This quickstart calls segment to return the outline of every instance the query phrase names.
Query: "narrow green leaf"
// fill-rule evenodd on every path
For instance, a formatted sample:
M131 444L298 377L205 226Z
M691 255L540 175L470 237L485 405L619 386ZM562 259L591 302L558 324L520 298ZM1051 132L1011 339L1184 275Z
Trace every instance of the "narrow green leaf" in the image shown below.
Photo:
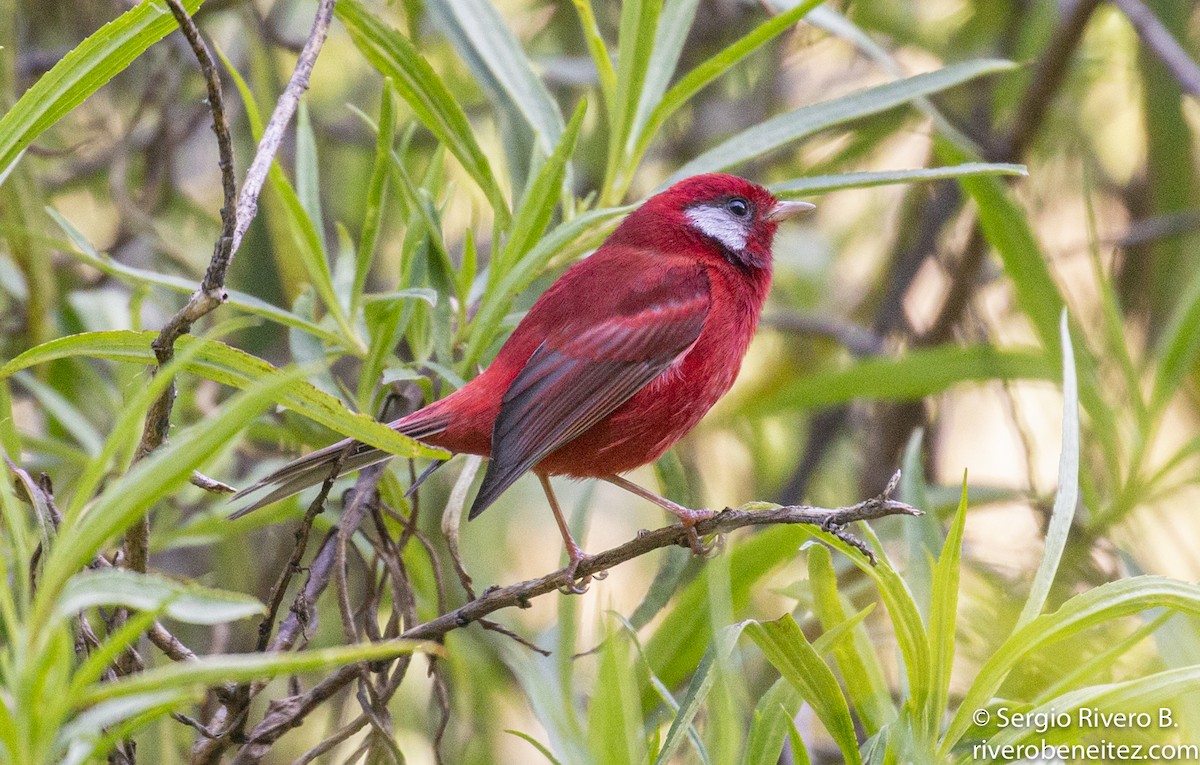
M80 765L102 761L115 743L112 734L126 723L136 721L135 727L141 727L151 720L196 702L204 694L201 689L153 691L105 701L83 711L58 731L57 744L65 754L59 765Z
M918 97L942 91L984 75L1011 70L1015 65L1007 61L985 59L946 66L939 70L855 92L843 97L800 108L764 121L736 135L684 165L668 180L668 184L695 174L731 168L804 137L860 118L877 114L909 102Z
M600 662L589 708L588 723L588 744L600 765L620 765L642 762L645 758L645 743L642 728L642 714L636 679L630 669L633 664L627 637L620 631L609 634L600 653Z
M105 253L98 252L74 226L54 208L48 206L45 211L64 231L76 249L64 247L64 251L69 255L113 278L131 286L154 286L166 288L181 294L191 294L197 289L198 280L172 276L145 269L134 268L118 262ZM343 341L340 336L283 309L251 295L234 290L227 290L227 305L254 315L262 317L288 327L299 329L332 343L340 345Z
M803 698L786 678L780 677L762 696L755 708L747 738L746 752L743 761L746 765L778 765L784 742L788 735L789 723L799 711Z
M1028 174L1026 166L1018 164L971 162L943 167L884 171L857 172L800 178L771 185L770 189L777 197L786 199L823 194L839 190L918 182L928 182L983 175L1024 176Z
M630 0L622 3L617 52L616 87L613 92L614 102L609 104L609 138L608 155L601 197L602 204L614 204L622 198L632 176L633 164L623 162L624 148L632 135L633 121L637 110L639 95L643 88L656 37L663 0Z
M1154 608L1167 608L1191 614L1200 614L1200 587L1164 577L1138 576L1105 584L1071 598L1056 612L1039 616L1022 628L1011 634L982 666L964 696L942 740L940 755L946 757L972 724L971 714L988 703L1014 668L1031 653L1048 644L1063 640L1093 626Z
M946 713L956 640L961 556L968 497L967 490L967 477L964 470L962 490L959 506L952 519L951 526L933 571L933 584L928 633L932 663L931 691L928 697L925 713L928 740L935 741L943 718Z
M464 168L479 185L491 202L499 226L505 226L510 216L509 208L493 174L490 164L475 139L473 131L459 103L426 60L420 55L410 41L375 16L356 0L343 0L336 5L336 15L346 26L353 41L363 55L384 77L391 78L398 93L410 106L417 117L459 160Z
M0 118L0 174L7 174L23 150L42 133L120 72L152 45L179 27L166 5L145 0L98 30L70 51L24 93L14 106ZM189 13L195 13L203 0L184 0L183 5Z
M42 382L32 375L17 373L15 377L19 384L36 399L43 411L56 421L64 429L87 456L94 456L100 452L103 444L103 438L89 417L71 399L48 384Z
M316 232L322 252L329 250L321 223L324 219L320 197L320 182L316 140L306 99L301 98L297 114L295 170L297 197L308 218L315 223Z
M669 762L688 735L695 717L711 689L716 678L715 666L727 660L747 623L743 622L725 627L717 634L717 638L705 654L695 672L684 699L669 729L666 737L655 761L656 765L665 765Z
M1058 489L1046 534L1043 556L1033 580L1030 593L1016 624L1018 629L1033 620L1043 609L1061 560L1074 519L1079 496L1080 436L1078 393L1073 348L1069 331L1067 310L1063 308L1060 319L1060 329L1063 360L1063 400L1062 441L1059 464Z
M234 621L265 612L263 604L253 597L243 594L206 588L192 583L173 580L154 574L144 574L125 569L105 569L80 572L70 579L64 588L57 605L58 617L65 618L95 606L122 606L141 611L158 611L161 607L170 618L190 624L213 625Z
M813 649L792 617L787 615L777 621L769 622L750 621L746 626L747 633L759 646L768 660L801 694L814 711L838 746L846 763L861 763L856 735L845 698L832 672Z
M262 378L229 400L215 414L180 433L166 445L138 463L128 472L108 485L83 516L64 520L56 543L49 553L34 601L34 614L30 621L30 629L35 633L48 628L60 595L68 580L86 565L107 541L149 510L157 500L186 481L192 472L214 456L230 438L245 427L245 423L296 379L301 369Z
M424 446L363 414L350 411L336 399L302 380L290 380L274 391L273 401L338 432L399 456L445 458L445 452ZM60 338L27 351L0 368L0 379L26 367L60 358L82 356L151 365L155 360L149 343L158 335L154 332L106 331L74 335ZM219 342L183 335L176 346L183 350L196 342L205 346L185 368L191 373L240 389L250 389L257 381L272 377L279 371L263 360Z
M250 681L283 675L322 670L359 662L385 660L415 652L442 653L440 646L427 642L404 640L384 641L293 653L259 653L208 656L196 661L173 663L146 671L117 681L95 685L73 701L77 707L84 708L105 700L169 689L202 687L224 682Z
M1200 272L1196 272L1187 290L1177 305L1154 349L1154 354L1158 362L1149 409L1153 412L1161 412L1189 373L1193 370L1200 353L1200 333L1196 329L1200 324Z
M640 141L652 114L661 104L668 85L676 70L683 48L693 24L699 0L667 0L663 5L653 44L644 82L638 97L637 106L629 139L631 145L626 148L627 155Z
M868 737L897 716L891 702L891 693L884 678L883 670L865 628L854 625L853 640L848 644L840 642L833 645L834 655L846 686L846 693L863 722ZM838 583L828 546L812 543L807 548L809 579L814 612L827 632L850 622L844 600L838 590Z
M361 300L370 270L382 224L392 148L395 142L396 120L394 98L395 90L391 79L386 77L380 104L380 116L376 138L376 149L372 173L368 187L362 228L357 253L352 295L356 309Z
M534 72L519 41L490 0L446 0L426 5L428 13L448 37L497 107L514 110L536 132L538 145L545 155L559 142L564 129L563 120L557 104L541 80Z
M611 114L615 107L616 73L605 42L598 28L591 0L572 0L585 38L589 52L596 67L602 95L607 113Z
M794 7L769 18L754 29L692 70L663 95L652 102L653 109L640 133L634 136L636 143L629 157L633 163L640 161L651 141L669 117L685 104L697 93L763 45L794 25L809 12L825 0L805 0ZM696 173L685 173L676 177L681 178Z
M532 736L524 732L511 729L506 729L504 732L517 737L525 741L535 748L552 765L563 765L560 761L554 757L553 753L544 745Z
M793 379L782 378L770 387L749 394L740 403L745 411L764 412L795 408L811 408L863 398L895 400L911 400L942 392L957 383L998 379L1051 379L1056 371L1041 352L1000 349L985 345L965 346L945 345L933 348L911 350L898 358L872 357L856 361L845 369L823 371Z
M1042 342L1051 354L1058 355L1058 322L1064 303L1023 211L1014 202L999 179L985 176L962 177L959 182L977 204L980 225L986 238L996 250L1004 264L1005 270L1015 287L1017 303L1033 324Z
M337 340L338 344L359 356L365 355L366 347L347 317L345 308L339 300L335 289L324 242L321 219L313 219L296 190L288 180L278 161L273 161L268 173L267 189L272 203L272 211L282 219L282 229L286 234L309 282L320 297L341 333ZM218 51L242 98L255 140L261 140L264 127L248 85L228 60ZM301 162L313 166L312 170L298 175L298 179L310 185L316 182L304 178L315 174L315 156ZM319 194L315 189L309 189L309 195ZM319 206L319 202L309 200L310 205Z
M587 107L586 99L581 99L571 120L561 139L538 173L533 183L528 185L513 219L511 231L498 260L490 266L496 280L523 255L530 251L543 235L562 193L563 183Z

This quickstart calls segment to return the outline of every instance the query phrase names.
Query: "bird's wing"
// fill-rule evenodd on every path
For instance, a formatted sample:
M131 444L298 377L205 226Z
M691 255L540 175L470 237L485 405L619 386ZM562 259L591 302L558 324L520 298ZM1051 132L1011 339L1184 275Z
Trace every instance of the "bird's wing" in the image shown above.
M493 431L491 460L469 516L476 517L521 475L545 457L606 417L676 361L698 339L710 306L710 282L701 267L676 265L663 272L652 269L653 280L629 276L605 287L620 297L603 299L603 316L581 304L577 313L551 329L507 389Z

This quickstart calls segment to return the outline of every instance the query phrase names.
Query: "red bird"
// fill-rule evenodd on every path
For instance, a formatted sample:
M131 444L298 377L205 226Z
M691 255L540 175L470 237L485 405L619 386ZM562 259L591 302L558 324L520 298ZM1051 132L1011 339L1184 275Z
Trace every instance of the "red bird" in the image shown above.
M474 519L527 470L538 475L568 550L570 578L585 555L570 535L547 477L601 478L622 487L677 515L688 529L713 513L684 508L620 478L620 474L656 460L691 429L732 385L757 324L771 280L771 245L778 222L814 206L802 202L778 201L760 185L730 175L708 174L685 179L651 198L629 215L594 254L572 266L537 300L485 371L456 392L390 424L396 431L451 452L481 455L491 459L468 517ZM351 443L349 439L300 458L236 495L240 497L269 485L278 488L232 516L237 517L324 481ZM340 474L386 460L392 455L359 442L343 459Z

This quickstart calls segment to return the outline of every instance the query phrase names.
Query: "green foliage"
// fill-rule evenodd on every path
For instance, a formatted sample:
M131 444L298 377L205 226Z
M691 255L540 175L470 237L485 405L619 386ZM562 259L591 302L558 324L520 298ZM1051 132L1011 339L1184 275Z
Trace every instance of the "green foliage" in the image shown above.
M435 698L449 687L450 735L438 743L426 693L401 694L338 754L393 759L401 747L441 747L445 761L493 761L512 748L554 764L796 761L923 762L964 761L974 743L1026 744L1034 731L975 720L977 710L1175 709L1182 725L1163 740L1194 742L1200 721L1183 713L1196 688L1200 593L1187 566L1163 555L1158 512L1197 483L1196 396L1200 284L1186 258L1189 231L1152 241L1147 277L1107 263L1113 206L1146 197L1144 213L1186 214L1198 206L1192 168L1195 144L1173 83L1145 63L1139 111L1148 127L1145 167L1132 168L1088 110L1113 98L1104 74L1082 66L1056 89L1069 100L1028 153L1033 172L996 147L1037 68L1011 64L1040 57L1054 14L1034 11L1003 24L975 7L936 23L909 3L857 3L846 16L816 0L738 7L732 19L695 0L635 0L616 7L573 0L573 14L469 0L391 5L340 0L332 39L297 116L294 142L271 166L262 200L264 224L250 229L217 320L178 340L174 359L153 374L155 327L195 290L216 230L209 179L180 180L213 162L182 142L132 162L143 112L162 111L161 139L180 104L199 104L191 67L154 44L176 29L166 6L145 1L93 31L16 98L20 37L3 32L0 133L0 442L9 460L0 503L0 763L93 762L133 737L163 762L181 761L194 730L166 722L171 712L193 713L210 689L297 675L309 688L327 669L434 651ZM879 564L817 527L775 527L734 535L711 561L672 549L650 568L557 603L557 624L503 612L503 626L556 649L548 660L485 630L454 630L443 648L401 640L355 641L336 628L345 613L367 625L364 637L435 617L463 600L442 539L459 548L477 581L501 584L538 573L558 557L514 501L506 526L457 528L479 462L409 498L412 461L447 457L376 422L392 395L428 401L462 385L486 365L534 295L568 264L589 254L652 189L691 174L724 169L743 171L785 199L826 195L819 227L779 232L773 314L825 312L876 332L873 355L857 356L776 332L753 352L747 381L712 423L655 466L666 495L695 506L710 492L771 496L803 469L798 444L820 407L854 406L859 427L834 443L807 492L820 500L858 496L857 475L891 469L845 457L906 443L904 496L929 515L860 528ZM240 481L283 448L332 442L336 433L399 455L380 482L384 511L345 542L349 586L318 604L318 623L298 653L234 653L175 663L147 650L140 638L160 620L203 646L208 625L226 624L235 646L250 646L293 535L261 528L296 512L294 501L230 525L223 502L185 487L197 469ZM1032 453L1061 432L1052 502L1028 453L1028 490L932 480L993 457L945 447L979 391L1001 395ZM221 50L233 135L246 155L263 136L261 107L279 86L278 51L241 10L223 5L200 15ZM977 508L998 497L1046 512L1039 564L996 562ZM149 513L157 574L112 567L120 534ZM84 125L128 119L100 172L72 167ZM173 383L179 387L168 442L147 456L138 452L147 413ZM294 736L313 748L380 686L367 684ZM591 493L568 494L578 535L602 521L609 541L626 508L590 517ZM1119 55L1134 39L1106 27L1082 38L1087 60ZM183 71L163 104L128 87L164 65ZM894 403L924 402L925 440L886 418ZM952 342L923 331L943 305L963 301ZM1060 252L1059 225L1087 244L1090 274ZM1061 382L1061 430L1030 400ZM835 55L805 44L826 34L842 41ZM1054 730L1048 741L1088 741L1086 730ZM1082 226L1046 200L1080 203ZM377 584L410 581L411 604ZM854 55L879 70L864 78L840 56ZM924 163L912 159L916 134L927 135ZM879 41L916 52L900 64ZM926 230L939 203L958 211ZM375 545L414 543L389 560ZM126 672L134 649L147 661L143 672ZM1187 13L1166 18L1184 36ZM821 32L788 35L800 20Z

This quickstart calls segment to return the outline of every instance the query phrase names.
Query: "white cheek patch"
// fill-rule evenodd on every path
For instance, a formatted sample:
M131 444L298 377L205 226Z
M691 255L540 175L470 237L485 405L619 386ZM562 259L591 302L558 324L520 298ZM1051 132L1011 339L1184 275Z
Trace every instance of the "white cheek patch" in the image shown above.
M711 206L696 206L688 209L684 212L694 227L703 234L719 242L734 253L741 253L746 248L748 232L743 222L723 207Z

